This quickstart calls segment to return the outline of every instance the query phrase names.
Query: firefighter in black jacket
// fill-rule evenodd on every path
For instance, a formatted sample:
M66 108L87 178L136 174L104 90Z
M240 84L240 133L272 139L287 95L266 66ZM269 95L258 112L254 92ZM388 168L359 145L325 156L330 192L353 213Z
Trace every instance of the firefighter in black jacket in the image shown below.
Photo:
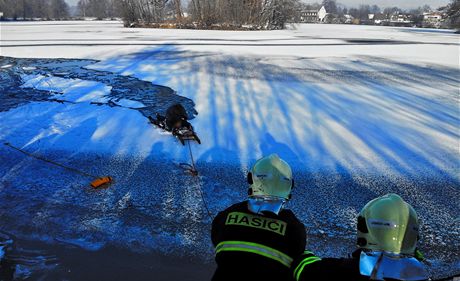
M212 280L228 280L241 281L248 280L255 281L259 280L268 281L272 280L281 281L290 279L290 268L293 258L300 255L305 250L306 236L305 227L296 217L292 211L282 208L290 198L293 186L292 171L288 164L279 158L275 153L257 161L248 175L249 191L249 200L234 205L219 213L214 219L212 225L212 241L215 248L217 268Z
M306 252L294 261L291 268L294 281L331 281L335 280L348 281L389 280L406 280L417 281L428 280L428 274L422 262L423 257L416 247L419 234L419 225L417 215L414 209L400 197L394 193L370 201L361 211L358 217L357 228L358 236L357 243L359 247L350 257L341 259L329 258L320 259L311 252Z

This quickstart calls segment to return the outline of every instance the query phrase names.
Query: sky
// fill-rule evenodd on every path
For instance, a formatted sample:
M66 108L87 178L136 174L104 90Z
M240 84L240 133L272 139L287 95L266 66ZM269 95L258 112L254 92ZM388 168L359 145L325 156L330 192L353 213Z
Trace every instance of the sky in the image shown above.
M79 0L64 0L70 5L76 5L77 4Z
M345 5L349 7L358 6L363 4L367 4L371 5L376 4L383 8L388 7L396 6L405 9L411 8L415 8L427 4L434 8L448 4L451 1L447 0L338 0L337 2ZM65 0L71 5L76 5L79 0ZM309 3L322 2L322 0L303 0L303 2Z

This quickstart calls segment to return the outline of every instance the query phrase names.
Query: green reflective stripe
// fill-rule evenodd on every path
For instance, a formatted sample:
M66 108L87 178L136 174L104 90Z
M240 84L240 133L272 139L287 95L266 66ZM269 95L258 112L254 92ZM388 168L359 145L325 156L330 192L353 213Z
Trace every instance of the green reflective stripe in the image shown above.
M314 255L314 253L310 251L305 250L303 254L307 255L308 254Z
M293 260L293 259L287 255L275 249L259 244L250 242L240 241L225 241L218 244L215 249L216 254L217 254L223 251L239 251L248 252L260 255L274 260L279 262L289 268Z
M301 261L294 271L294 276L296 281L297 280L298 281L303 270L305 266L309 265L310 264L322 260L318 257L314 256L313 257L309 257Z

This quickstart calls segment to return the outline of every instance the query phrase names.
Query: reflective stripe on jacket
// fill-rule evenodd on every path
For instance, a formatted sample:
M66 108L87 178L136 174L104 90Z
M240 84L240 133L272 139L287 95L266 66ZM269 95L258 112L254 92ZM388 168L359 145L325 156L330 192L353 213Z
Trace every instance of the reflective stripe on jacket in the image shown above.
M241 241L225 241L218 244L215 249L216 255L223 251L237 251L253 253L259 255L269 258L278 262L289 268L293 260L291 257L275 249L256 243Z

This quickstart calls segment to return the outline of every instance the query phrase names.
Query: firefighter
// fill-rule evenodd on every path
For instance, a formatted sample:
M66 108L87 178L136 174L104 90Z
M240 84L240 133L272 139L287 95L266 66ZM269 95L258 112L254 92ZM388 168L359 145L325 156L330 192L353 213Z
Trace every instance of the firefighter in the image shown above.
M213 220L211 237L215 249L217 268L212 279L216 281L223 280L261 280L265 281L276 280L289 280L290 276L289 270L294 256L299 256L305 250L306 236L305 226L296 218L293 212L284 208L291 197L291 193L294 183L290 166L277 155L273 154L257 161L247 176L249 187L248 192L249 196L248 200L235 204L218 214Z
M373 200L366 204L359 214L357 222L357 244L359 248L348 258L327 258L321 259L310 252L306 252L294 261L291 270L295 281L328 281L332 280L355 281L380 280L410 280L415 281L428 280L428 274L422 262L423 256L416 248L419 235L419 223L415 210L399 196L395 194L389 194Z
M167 108L165 117L157 113L156 115L156 119L151 119L152 123L168 131L174 132L176 130L182 128L188 128L189 130L193 130L192 125L188 121L188 116L186 111L184 107L180 104L175 104Z

